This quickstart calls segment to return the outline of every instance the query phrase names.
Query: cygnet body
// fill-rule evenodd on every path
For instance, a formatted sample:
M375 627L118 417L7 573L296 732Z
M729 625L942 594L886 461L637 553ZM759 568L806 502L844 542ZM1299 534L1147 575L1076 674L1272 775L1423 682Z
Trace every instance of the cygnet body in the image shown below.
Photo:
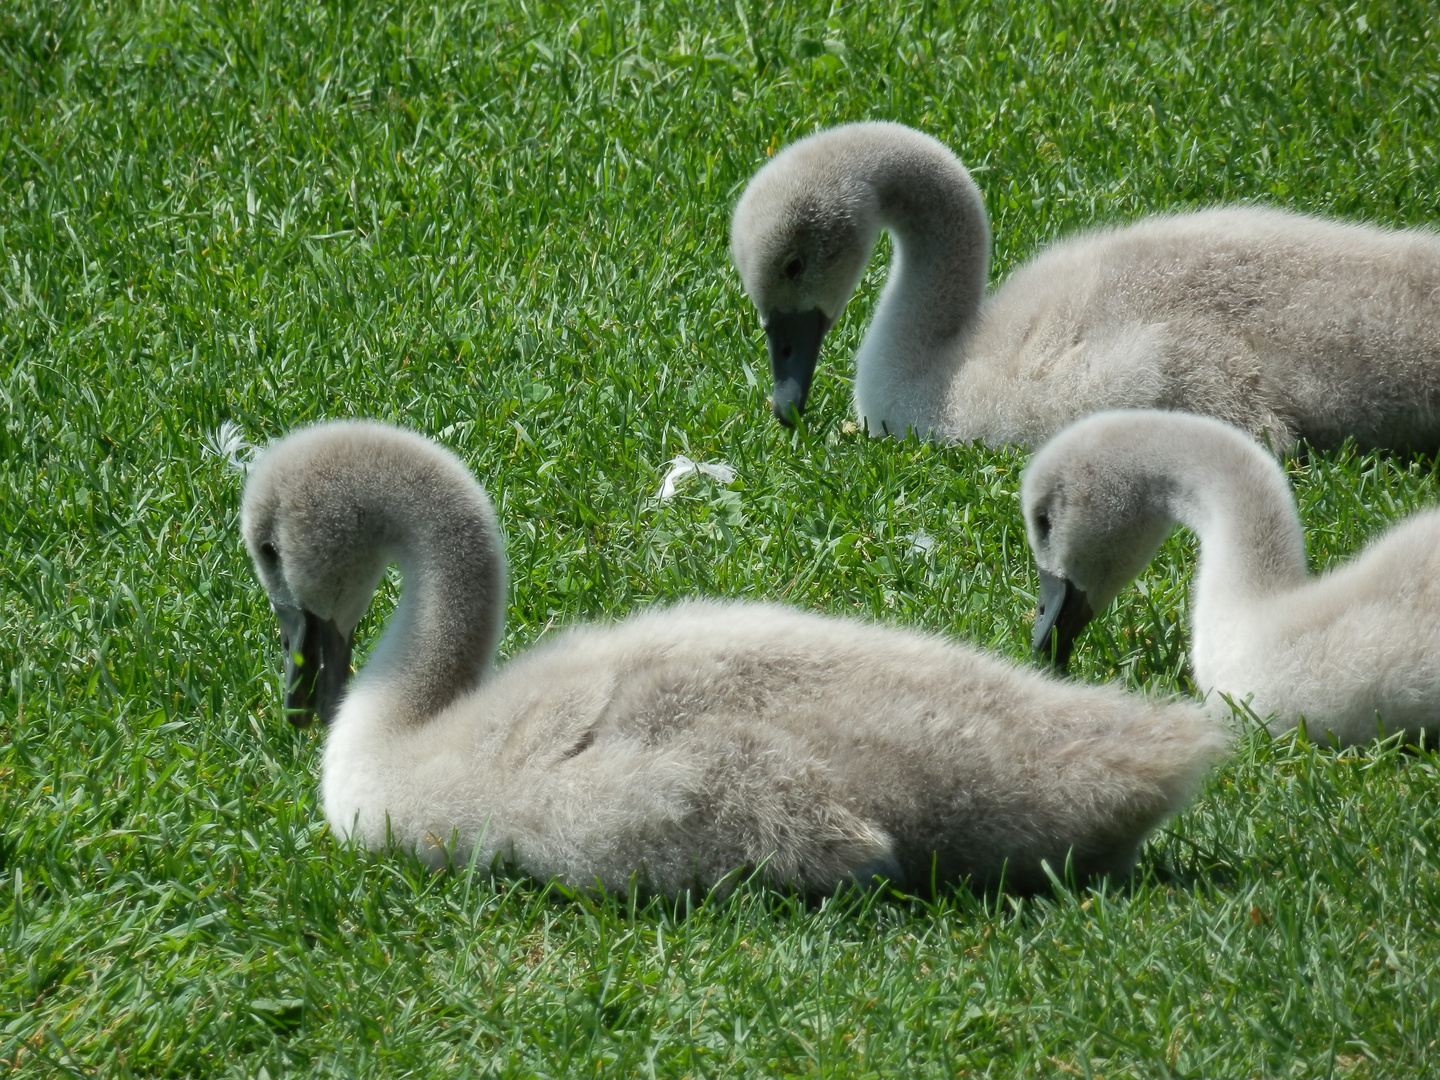
M421 436L376 424L348 422L305 428L270 447L250 471L242 514L243 536L283 628L288 706L303 720L314 709L328 725L321 772L325 815L338 834L377 848L393 841L432 865L499 858L537 878L620 891L631 883L664 894L723 887L753 867L772 883L818 894L878 875L916 887L963 879L1027 890L1047 883L1041 860L1063 875L1068 857L1077 877L1128 870L1147 831L1182 805L1225 742L1221 728L1192 705L1156 703L1106 687L1076 687L934 637L754 603L692 602L561 633L496 670L492 659L502 627L505 589L502 544L487 498L457 459ZM344 692L352 634L386 565L394 559L404 575L401 602L368 662Z
M1440 726L1440 512L1422 512L1394 527L1349 562L1313 579L1307 573L1304 541L1293 497L1280 466L1240 432L1218 421L1176 413L1137 411L1096 414L1075 423L1042 447L1024 471L1021 496L1028 534L1041 575L1041 597L1036 619L1035 649L1063 661L1091 612L1100 612L1149 561L1177 521L1199 536L1199 564L1192 593L1191 658L1195 681L1217 711L1228 711L1221 694L1249 705L1277 733L1294 728L1303 716L1312 735L1350 745L1402 730L1410 739Z
M858 123L822 131L788 146L757 172L734 209L731 256L768 332L776 416L787 423L803 411L822 338L855 290L881 229L890 231L895 249L890 273L855 361L854 410L872 435L912 433L940 441L1037 444L1080 415L1114 408L1164 408L1214 416L1281 447L1300 437L1330 447L1353 435L1362 445L1436 447L1440 442L1440 237L1430 232L1385 230L1255 207L1232 207L1148 218L1129 226L1093 230L1053 244L1019 269L988 299L989 230L981 195L962 164L940 142L896 123Z

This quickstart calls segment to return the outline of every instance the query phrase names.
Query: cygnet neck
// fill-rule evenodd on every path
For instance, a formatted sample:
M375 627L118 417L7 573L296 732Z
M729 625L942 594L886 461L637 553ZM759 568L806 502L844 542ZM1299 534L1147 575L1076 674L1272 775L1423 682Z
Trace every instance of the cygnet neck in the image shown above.
M1291 589L1307 580L1304 539L1290 488L1279 465L1264 452L1237 432L1232 436L1194 440L1178 437L1172 445L1183 466L1173 471L1172 509L1178 520L1198 534L1200 548L1194 595L1194 610L1228 610L1230 604L1259 600Z
M947 393L964 358L964 341L976 323L984 298L989 258L989 230L983 200L966 170L942 147L907 132L868 162L863 177L876 193L879 226L891 232L893 243L892 263L875 315L856 357L855 400L859 414L873 432L903 435L907 426L923 437L941 427Z
M406 494L404 509L392 506L383 533L395 538L389 546L403 577L400 602L371 658L356 679L352 693L383 690L393 725L402 727L426 722L458 697L476 688L489 672L503 627L506 583L503 549L491 510L479 489L457 491L449 484L437 483L432 491L410 489Z

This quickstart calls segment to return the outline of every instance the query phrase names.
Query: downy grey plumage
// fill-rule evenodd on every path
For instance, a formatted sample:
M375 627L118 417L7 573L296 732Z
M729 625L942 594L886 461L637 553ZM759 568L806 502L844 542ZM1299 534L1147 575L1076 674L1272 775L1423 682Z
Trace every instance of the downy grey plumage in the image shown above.
M1195 681L1219 714L1229 713L1221 694L1250 706L1277 733L1296 727L1303 715L1312 736L1355 745L1385 732L1404 731L1410 739L1440 730L1440 513L1429 511L1400 522L1347 563L1315 578L1308 577L1301 524L1285 475L1273 459L1236 429L1211 419L1166 412L1122 411L1096 414L1070 426L1041 448L1022 475L1022 509L1042 580L1035 636L1036 651L1064 660L1091 612L1101 612L1150 560L1177 521L1195 531L1201 544L1191 609L1191 658Z
M1333 222L1259 207L1229 207L1147 218L1129 226L1092 230L1054 244L1015 271L988 299L989 229L981 194L962 165L942 143L896 123L857 123L822 131L788 146L757 172L734 209L731 256L768 332L776 416L787 422L804 407L822 338L852 295L882 228L895 242L891 271L855 361L854 411L873 435L914 433L941 441L1036 444L1079 416L1104 409L1154 407L1215 416L1281 448L1299 437L1330 447L1353 435L1361 444L1433 449L1440 444L1440 235Z
M620 891L631 881L665 894L722 887L753 867L768 881L818 894L879 874L915 888L965 878L1029 890L1047 882L1041 860L1063 875L1068 855L1078 877L1128 870L1147 831L1183 804L1225 744L1222 730L1193 706L1151 702L1110 687L1078 687L927 635L752 603L691 602L558 634L497 669L492 664L506 603L502 545L488 499L454 456L414 433L365 422L339 422L298 431L266 450L249 473L242 513L244 538L285 633L287 703L302 722L313 708L328 724L321 779L325 814L337 833L378 849L390 839L432 864L499 857L537 878ZM353 632L386 565L394 559L404 574L400 604L371 658L343 695Z

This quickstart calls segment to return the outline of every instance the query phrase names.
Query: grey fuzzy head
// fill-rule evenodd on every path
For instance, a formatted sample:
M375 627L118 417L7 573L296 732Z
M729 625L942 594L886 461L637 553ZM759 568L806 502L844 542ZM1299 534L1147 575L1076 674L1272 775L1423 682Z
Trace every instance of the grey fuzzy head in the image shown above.
M1154 466L1162 454L1155 429L1132 430L1134 417L1151 414L1118 412L1098 414L1076 423L1045 445L1029 463L1022 478L1021 499L1027 534L1041 579L1041 596L1036 618L1035 649L1063 665L1075 637L1093 615L1103 612L1123 588L1146 567L1174 525L1171 476Z
M880 230L879 197L863 166L866 129L895 125L851 125L815 134L786 148L756 174L737 204L732 223L731 257L765 327L774 387L771 403L777 418L790 425L804 409L822 341L858 285Z
M879 233L878 205L874 189L814 154L816 135L783 151L754 177L736 207L732 223L731 255L744 287L764 321L776 313L820 310L832 325L857 286Z
M911 331L948 340L973 317L983 291L989 241L982 200L967 172L944 145L928 136L898 124L868 121L824 130L789 145L756 173L737 203L732 221L730 255L765 328L775 388L773 403L777 418L789 424L803 410L824 334L835 324L859 283L882 228L895 232L895 272L910 264L945 267L937 287L934 274L921 278L934 295L900 320ZM914 285L900 293L907 304L914 300Z
M273 602L304 608L348 632L359 622L400 537L388 513L383 512L369 465L382 455L390 436L408 434L365 422L318 425L295 433L265 449L251 470L245 490L241 515L242 533L263 586ZM409 436L417 444L430 448L419 436Z
M242 532L260 580L281 623L286 675L286 702L295 723L306 723L312 709L329 722L349 675L350 642L388 563L412 564L462 614L416 628L415 637L428 646L429 666L448 673L433 677L421 696L443 698L468 685L491 658L501 619L493 608L503 600L504 566L500 537L487 499L463 465L449 453L418 435L375 422L331 422L295 432L265 450L250 471L241 508ZM483 615L472 627L462 613L475 609Z

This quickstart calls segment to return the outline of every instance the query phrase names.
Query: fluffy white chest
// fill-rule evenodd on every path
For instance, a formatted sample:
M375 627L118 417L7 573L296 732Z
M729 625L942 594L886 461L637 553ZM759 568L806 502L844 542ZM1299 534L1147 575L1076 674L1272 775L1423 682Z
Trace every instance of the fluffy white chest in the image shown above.
M1193 628L1192 663L1197 689L1206 694L1213 707L1224 710L1220 695L1228 696L1238 704L1247 700L1260 718L1280 706L1276 699L1274 654L1276 645L1268 620L1252 612L1233 611L1197 620Z
M388 819L395 809L393 795L403 751L381 721L386 712L383 696L361 690L347 699L327 737L323 756L321 789L325 815L335 833L344 838L354 838L373 846L384 842Z

